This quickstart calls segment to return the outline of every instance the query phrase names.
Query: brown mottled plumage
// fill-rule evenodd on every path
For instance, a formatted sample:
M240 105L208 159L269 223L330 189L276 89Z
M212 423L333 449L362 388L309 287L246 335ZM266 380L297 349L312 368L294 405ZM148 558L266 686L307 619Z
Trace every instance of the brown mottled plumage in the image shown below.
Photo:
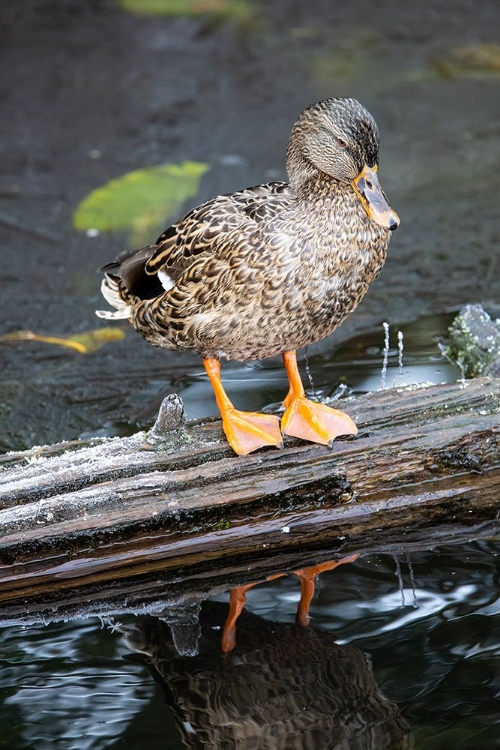
M146 666L162 689L166 700L175 717L184 747L193 750L332 750L409 750L413 747L410 731L397 706L385 697L376 683L369 658L354 645L336 645L332 634L283 623L269 622L249 612L243 612L238 625L238 646L232 654L220 655L220 628L227 610L224 604L217 602L204 602L201 609L198 654L188 657L177 654L168 625L163 621L154 617L141 618L128 625L118 625L127 645ZM186 633L192 636L189 645L195 645L194 631L174 626L174 634L186 644Z
M384 264L391 231L398 225L397 215L390 209L377 181L379 131L371 115L354 99L333 98L316 103L305 110L292 129L287 152L289 183L273 182L214 198L194 209L160 236L156 245L120 255L116 262L106 266L102 292L117 313L98 312L103 317L126 317L146 340L162 348L195 350L206 360L230 359L253 360L295 350L330 335L359 302Z

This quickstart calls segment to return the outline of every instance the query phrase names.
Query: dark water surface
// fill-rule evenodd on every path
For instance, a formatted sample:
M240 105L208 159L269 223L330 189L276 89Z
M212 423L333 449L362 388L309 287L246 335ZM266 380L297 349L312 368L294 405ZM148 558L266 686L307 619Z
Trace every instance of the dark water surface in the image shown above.
M196 161L210 167L189 207L216 194L282 177L289 128L304 105L326 96L356 96L373 112L382 130L382 183L402 221L383 272L333 343L309 351L310 385L320 396L336 396L340 382L357 394L383 386L384 319L392 323L385 385L451 381L461 375L440 356L437 345L452 319L441 313L472 301L499 303L498 229L499 153L498 2L347 3L283 1L206 3L206 7L249 6L251 12L227 19L193 15L161 17L128 13L133 0L21 0L0 4L2 120L0 198L0 309L1 337L21 331L65 338L97 328L94 310L103 306L95 270L133 242L128 233L77 231L72 220L78 205L93 190L143 167ZM200 632L195 611L176 614L175 641L193 655L178 656L163 620L122 616L113 630L98 618L0 630L0 747L8 750L167 749L187 747L253 748L400 748L477 750L500 747L500 633L498 535L421 552L368 556L320 575L307 634L293 626L300 588L294 574L251 588L233 654L222 655L218 643L228 607L218 601L202 607ZM125 435L150 426L167 391L181 392L190 419L215 413L214 398L197 357L156 351L123 325L123 337L87 354L37 341L0 341L0 452L92 435ZM255 367L224 366L224 380L238 407L252 409L281 400L287 387L283 368L270 361ZM399 363L398 330L403 331L403 363ZM214 740L214 724L227 734Z
M437 344L445 339L454 314L425 317L407 324L390 326L387 335L383 326L357 335L336 348L321 354L299 355L304 384L308 392L322 398L340 398L344 395L365 393L396 385L405 386L413 384L454 382L460 375L458 368L446 360ZM192 365L186 365L183 372L168 381L164 373L144 375L141 389L132 394L129 401L122 405L118 416L115 407L115 396L102 399L100 406L104 423L101 429L81 432L78 437L85 438L97 436L122 436L133 434L138 427L149 428L156 417L159 405L166 393L173 390L181 396L184 402L188 419L208 418L217 412L212 389L201 364L195 361ZM252 410L275 404L280 405L288 388L288 382L281 358L244 365L237 363L222 363L222 377L228 394L238 408ZM387 362L384 376L384 358ZM384 353L387 340L389 345Z
M308 748L479 748L500 747L500 676L499 537L492 531L488 537L421 552L368 556L318 576L308 631L293 626L301 589L294 574L256 586L248 592L246 611L237 626L237 646L230 655L220 650L221 631L227 612L228 594L202 607L200 631L198 605L185 611L161 611L161 604L148 617L121 616L111 625L96 618L36 627L9 627L0 632L0 747L16 749L159 748ZM444 337L452 316L437 316L404 326L391 326L387 351L384 328L356 336L330 355L311 355L304 378L320 396L335 395L341 382L354 394L397 384L456 380L458 373L440 354L437 343ZM286 386L281 369L267 363L262 367L232 367L225 375L229 393L243 407L280 399ZM195 366L175 382L191 418L213 413L209 383ZM101 430L118 435L137 429L131 418L129 422L109 421ZM166 384L152 381L151 391Z
M370 556L321 575L311 610L311 628L306 641L292 625L299 596L299 586L294 575L258 586L248 592L247 609L257 617L238 628L238 644L230 656L217 651L226 609L221 605L207 616L213 642L200 638L201 656L177 656L167 629L160 621L159 641L151 635L156 626L152 617L121 617L119 629L129 629L129 642L154 654L149 663L156 664L156 683L140 659L134 661L124 638L97 619L29 628L6 628L0 635L1 658L0 687L1 746L8 748L59 748L80 750L90 748L182 748L181 734L174 717L176 713L192 726L207 712L219 724L235 715L240 726L251 724L260 701L269 706L268 725L290 736L289 744L242 744L196 744L191 730L192 747L337 747L328 734L317 744L303 731L296 745L291 740L297 719L275 685L285 680L286 694L293 693L302 680L309 701L297 715L306 714L309 728L326 726L321 699L332 689L332 701L345 701L331 711L344 726L352 719L349 694L363 716L381 706L391 717L393 735L388 744L371 744L360 720L356 732L365 737L359 745L355 732L342 748L412 747L432 750L445 747L468 748L500 748L499 696L500 684L500 602L498 537L395 558L385 555ZM323 674L319 692L308 681L307 670L317 654L332 670ZM201 687L204 695L217 695L216 705L208 709L193 698L194 687ZM370 655L376 685L371 684L368 664L360 670L358 650ZM197 627L186 619L182 628L196 643ZM249 691L242 705L239 675ZM263 738L267 724L261 717L260 734ZM286 651L273 651L277 644L285 644ZM368 704L364 695L375 690ZM397 709L384 701L396 702Z

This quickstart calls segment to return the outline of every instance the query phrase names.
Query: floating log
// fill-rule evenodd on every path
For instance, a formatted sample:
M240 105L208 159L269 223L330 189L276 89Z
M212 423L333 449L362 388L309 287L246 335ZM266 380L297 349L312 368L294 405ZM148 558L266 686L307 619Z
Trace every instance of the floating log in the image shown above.
M58 608L63 600L66 613L91 598L103 602L102 611L112 609L122 595L139 603L160 595L179 600L191 592L235 585L279 570L290 569L325 558L378 549L403 550L422 541L449 539L458 532L476 533L481 526L497 519L500 503L500 380L479 379L452 384L398 388L344 400L342 406L360 426L357 439L338 439L332 448L286 440L284 450L267 449L245 457L235 457L223 438L219 419L182 424L172 400L170 432L140 433L128 438L66 443L3 456L0 462L0 597L4 619Z

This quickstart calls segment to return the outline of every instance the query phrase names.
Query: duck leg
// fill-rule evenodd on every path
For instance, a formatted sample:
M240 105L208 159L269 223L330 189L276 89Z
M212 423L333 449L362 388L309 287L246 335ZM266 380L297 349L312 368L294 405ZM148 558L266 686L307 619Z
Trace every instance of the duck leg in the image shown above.
M282 353L289 380L290 388L284 402L286 409L281 421L281 433L309 441L328 445L339 435L357 434L357 427L349 416L341 411L310 400L306 398L298 369L295 350Z
M224 653L232 651L236 645L236 623L246 603L246 592L261 582L259 581L231 589L230 593L229 612L224 625L221 641L221 648ZM266 581L271 581L277 578L285 576L285 573L278 573L267 576Z
M261 413L240 411L235 408L224 390L220 376L220 362L214 358L203 359L204 366L213 388L216 400L222 419L224 433L229 443L235 452L240 455L245 455L264 446L271 445L282 448L282 436L280 430L280 421L278 417Z
M358 552L336 561L330 560L314 566L294 571L300 582L301 594L296 615L296 624L306 628L310 622L309 609L314 593L316 576L323 572L335 569L340 565L353 562L359 557ZM236 623L245 605L247 591L260 583L259 581L237 587L230 591L229 611L223 629L221 641L221 648L224 653L232 651L236 645ZM286 573L276 573L267 577L265 581L271 581L286 575Z
M303 627L308 627L310 619L309 609L315 590L315 580L317 575L325 571L332 570L338 566L347 563L353 562L360 556L356 553L336 561L327 561L318 565L294 571L294 574L299 578L301 590L301 595L296 614L296 623Z

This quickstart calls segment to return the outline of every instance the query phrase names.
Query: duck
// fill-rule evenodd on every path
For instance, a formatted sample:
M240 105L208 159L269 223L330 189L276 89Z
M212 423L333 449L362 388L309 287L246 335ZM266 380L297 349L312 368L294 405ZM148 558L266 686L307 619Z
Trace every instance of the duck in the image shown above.
M337 436L357 434L357 426L346 413L307 398L300 376L296 351L330 335L357 306L384 265L392 233L401 221L388 202L378 179L380 133L373 117L360 102L352 98L331 97L307 106L292 127L286 154L287 181L273 181L215 197L194 208L162 233L155 244L135 250L127 250L102 268L104 275L100 292L114 311L100 310L95 313L103 319L128 319L135 330L154 346L175 350L195 350L200 356L212 386L226 438L236 455L245 455L266 446L282 447L284 435L331 447ZM281 354L289 381L283 416L238 410L227 396L221 377L221 360L255 361Z
M220 650L221 623L227 615L227 603L211 600L200 603L199 621L182 620L183 610L178 609L177 620L144 614L125 624L111 622L113 630L121 633L124 646L130 651L127 660L143 666L162 689L162 694L172 712L184 749L195 750L202 748L252 750L341 750L347 748L369 750L411 750L414 746L412 733L398 706L385 696L376 681L369 655L362 652L355 644L336 644L333 633L288 622L273 622L249 611L243 611L238 624L238 644L234 652L222 654ZM165 719L171 732L171 718L158 716L158 723Z

